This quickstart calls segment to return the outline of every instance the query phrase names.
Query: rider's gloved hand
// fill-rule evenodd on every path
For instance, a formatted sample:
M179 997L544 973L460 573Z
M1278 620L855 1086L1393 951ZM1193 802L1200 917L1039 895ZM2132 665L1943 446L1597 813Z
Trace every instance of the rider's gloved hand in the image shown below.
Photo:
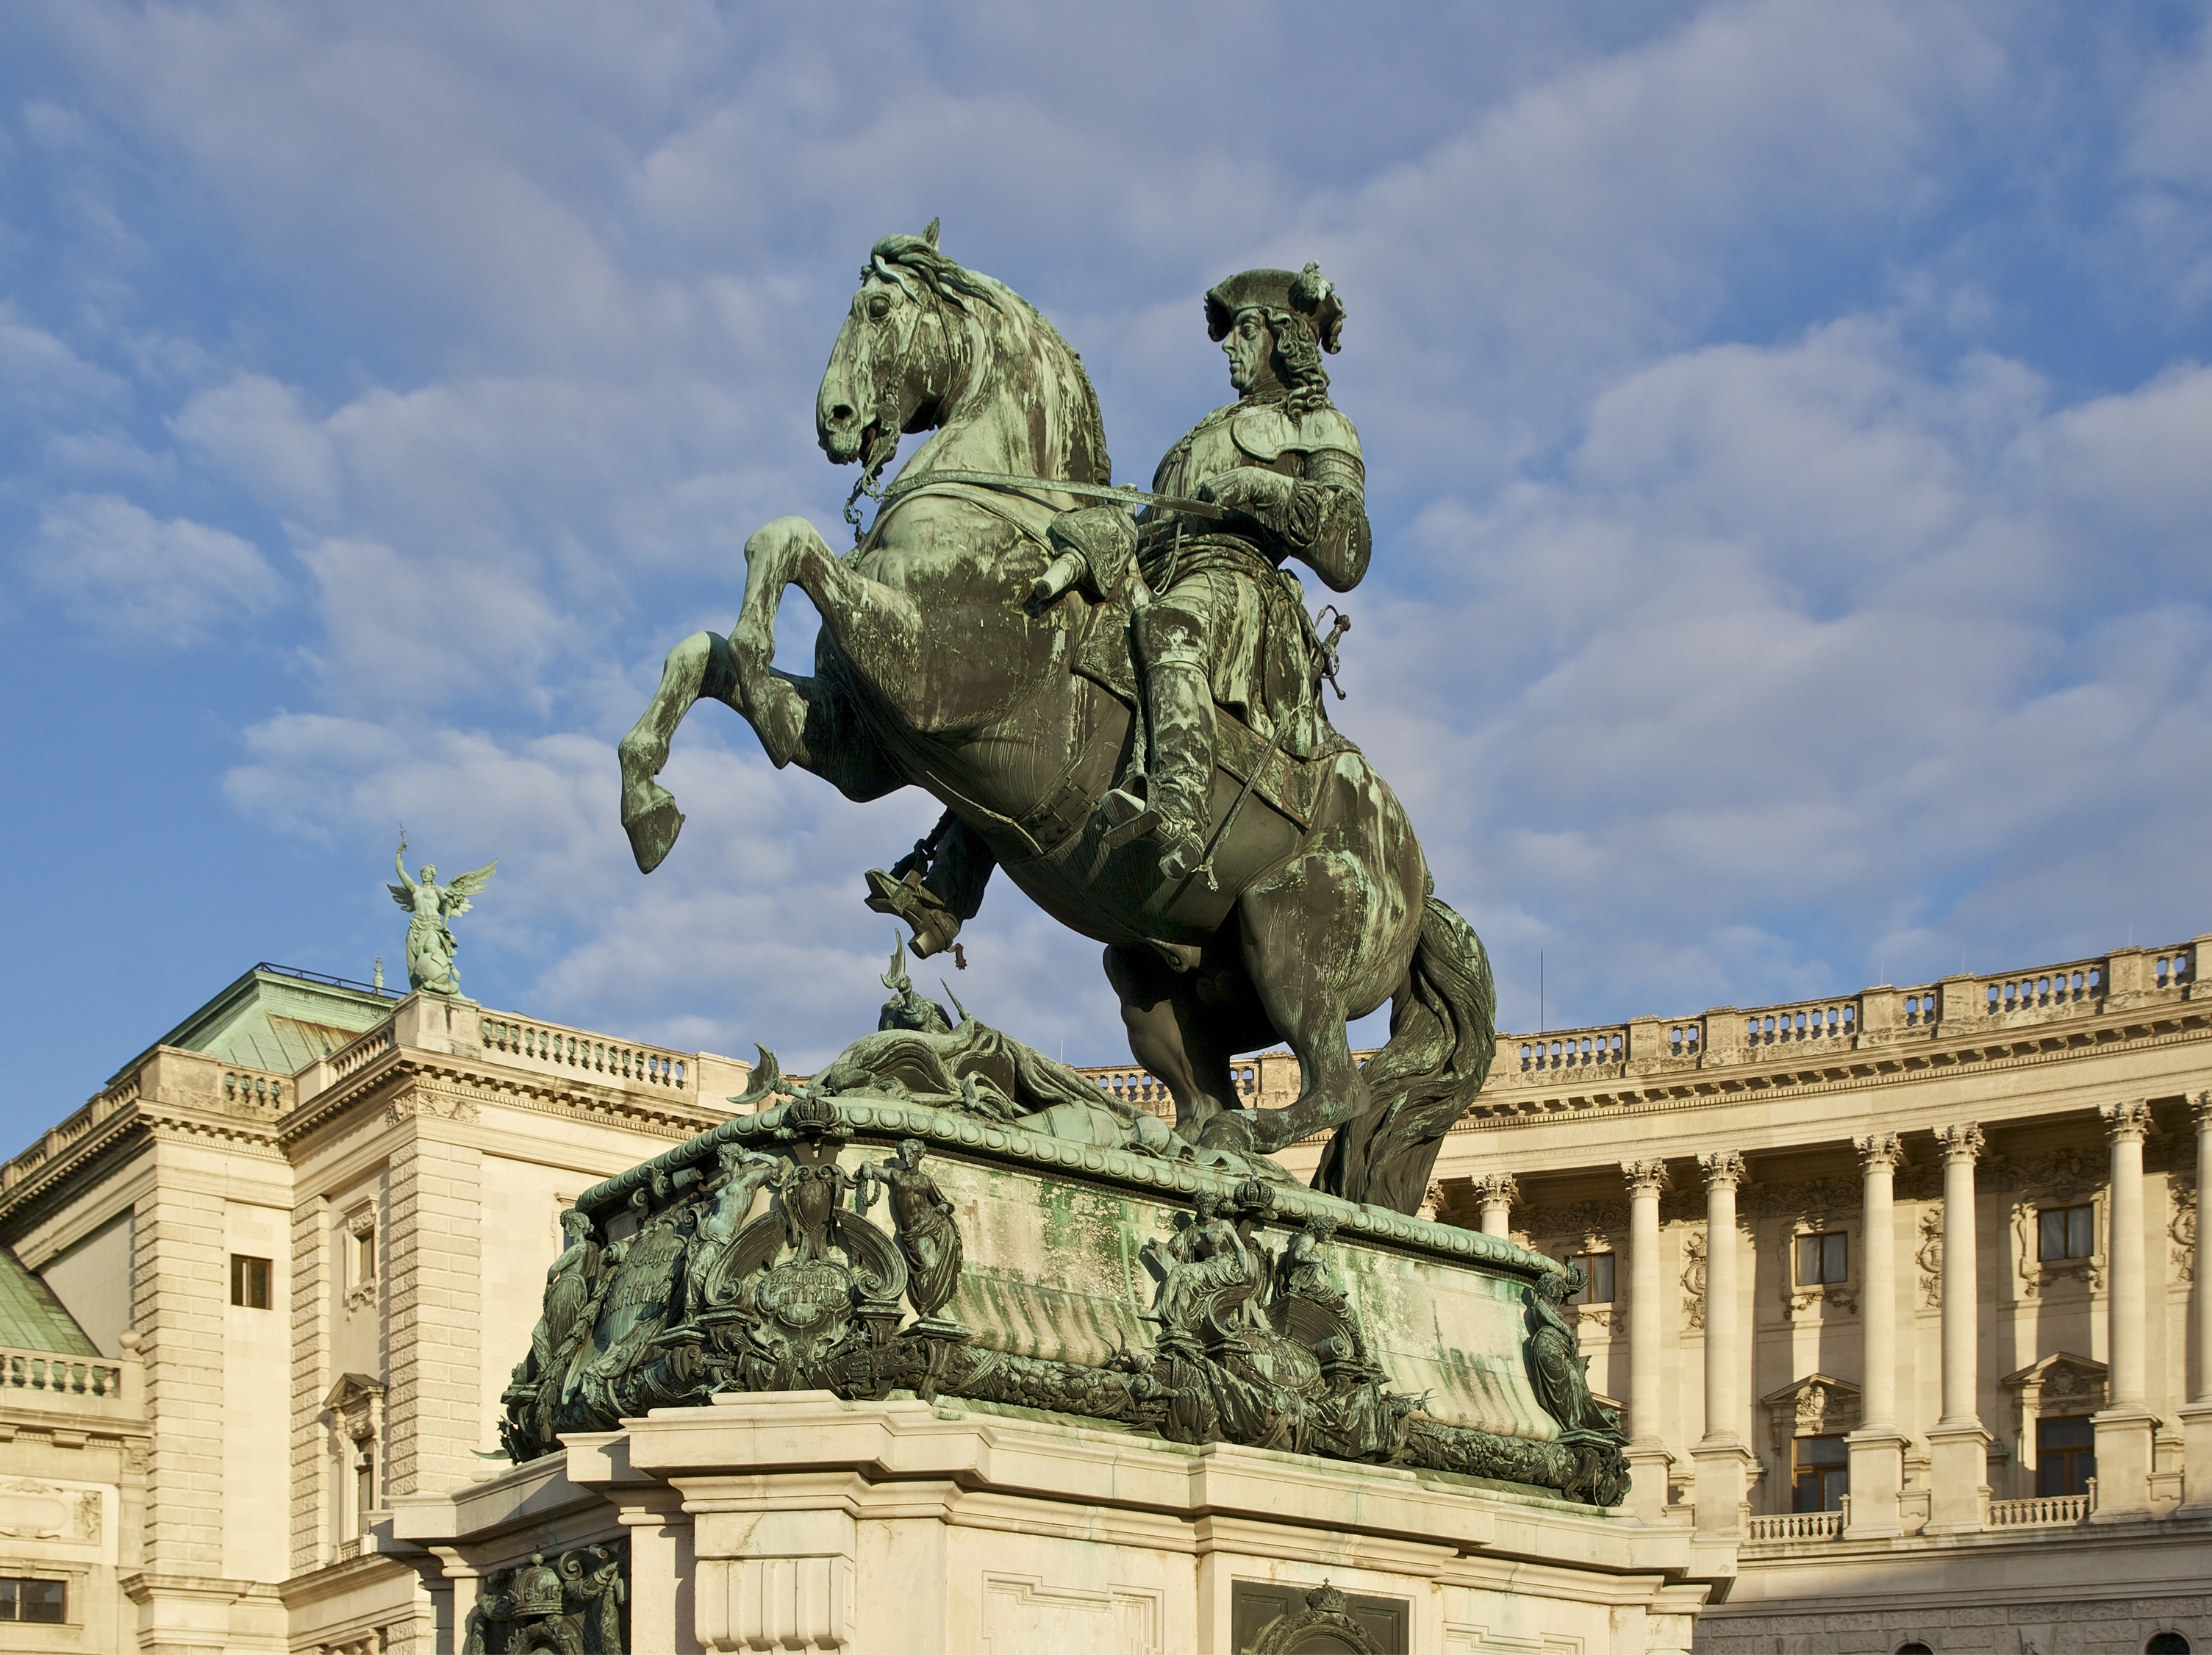
M1202 484L1198 491L1200 498L1269 522L1288 504L1294 484L1293 478L1259 467L1240 466L1216 475Z

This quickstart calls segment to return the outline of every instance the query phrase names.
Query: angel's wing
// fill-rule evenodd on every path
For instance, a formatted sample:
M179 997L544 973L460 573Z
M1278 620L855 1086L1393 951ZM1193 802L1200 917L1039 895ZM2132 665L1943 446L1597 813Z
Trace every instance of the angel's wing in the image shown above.
M467 899L482 891L495 873L498 864L496 858L493 862L456 877L446 885L445 911L450 915L466 911L469 905Z
M386 887L398 905L412 913L414 907L414 899L411 889L405 885L388 884Z

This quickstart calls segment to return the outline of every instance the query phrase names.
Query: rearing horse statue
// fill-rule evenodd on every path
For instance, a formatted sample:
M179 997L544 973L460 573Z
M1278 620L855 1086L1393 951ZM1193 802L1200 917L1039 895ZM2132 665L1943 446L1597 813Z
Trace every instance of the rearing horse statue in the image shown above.
M1129 775L1146 730L1130 658L1131 611L1146 599L1143 579L1055 592L1054 519L1099 498L1111 474L1096 395L1077 356L1038 312L1006 286L940 253L933 222L925 236L887 236L872 249L817 396L817 437L833 464L860 463L870 484L906 433L934 432L901 470L865 539L842 557L801 517L777 519L749 537L744 600L729 636L696 633L672 651L653 701L621 744L623 822L642 872L668 854L683 819L657 776L682 717L702 697L719 700L744 715L779 769L796 762L858 801L919 785L957 817L969 844L1060 922L1101 942L1136 1058L1173 1092L1180 1132L1209 1144L1268 1153L1334 1128L1315 1183L1335 1195L1410 1213L1421 1203L1443 1134L1480 1092L1494 1049L1494 994L1486 952L1469 926L1434 896L1423 855L1398 799L1360 751L1340 738L1301 761L1222 711L1206 867L1170 878L1153 847L1102 831L1098 802ZM1245 1108L1231 1080L1230 1057L1282 1041L1300 1060L1301 1093L1279 1110ZM781 593L803 589L822 620L811 677L775 669L774 626ZM1390 1041L1363 1069L1352 1058L1346 1024L1393 1000Z

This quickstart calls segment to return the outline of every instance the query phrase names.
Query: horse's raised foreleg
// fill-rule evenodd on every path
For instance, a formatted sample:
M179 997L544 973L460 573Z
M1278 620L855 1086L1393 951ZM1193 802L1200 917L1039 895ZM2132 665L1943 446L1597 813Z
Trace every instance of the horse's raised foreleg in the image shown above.
M746 541L747 579L744 603L730 637L739 707L758 734L772 762L781 767L800 757L805 745L807 700L799 682L773 668L776 610L785 588L797 584L812 602L839 653L861 678L881 691L905 682L920 650L923 630L919 608L904 593L858 574L836 555L806 520L794 516L777 520L757 531Z
M684 819L672 794L653 779L665 765L674 733L689 710L703 696L725 698L735 686L735 671L726 641L711 633L699 632L684 640L666 656L660 685L638 721L617 745L622 774L622 821L641 872L651 873L672 849Z

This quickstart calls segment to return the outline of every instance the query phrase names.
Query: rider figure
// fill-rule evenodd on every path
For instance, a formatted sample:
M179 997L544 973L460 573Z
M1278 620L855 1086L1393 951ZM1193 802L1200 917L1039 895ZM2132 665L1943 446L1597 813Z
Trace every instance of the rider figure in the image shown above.
M1151 726L1145 800L1118 788L1102 803L1114 843L1148 832L1157 839L1160 872L1171 881L1189 876L1204 861L1214 763L1213 704L1217 697L1265 738L1277 718L1295 718L1312 693L1312 678L1269 694L1268 660L1294 639L1291 657L1306 660L1302 593L1279 567L1289 557L1307 563L1333 591L1350 591L1365 574L1371 547L1358 433L1330 401L1320 353L1337 351L1345 310L1333 287L1311 263L1300 273L1261 268L1231 277L1205 295L1209 338L1223 343L1238 400L1210 413L1170 449L1155 474L1154 493L1215 502L1236 514L1225 523L1152 507L1139 520L1139 562L1155 595L1134 619Z
M1364 577L1372 550L1358 432L1330 401L1321 353L1337 351L1345 311L1334 287L1310 262L1302 272L1259 268L1228 277L1205 295L1208 336L1224 345L1237 400L1208 414L1170 449L1155 472L1153 493L1227 508L1226 521L1153 506L1139 519L1135 556L1153 595L1133 618L1139 661L1144 672L1149 740L1140 795L1129 785L1112 790L1099 806L1109 845L1150 834L1166 879L1186 879L1205 861L1214 760L1214 704L1217 697L1266 739L1279 718L1291 721L1282 745L1294 758L1311 757L1301 730L1315 685L1305 663L1315 643L1297 582L1279 567L1291 557L1308 564L1333 591L1347 592ZM871 873L869 907L905 917L915 932L917 958L943 951L979 904L991 857L951 812L890 875ZM1127 535L1099 533L1096 507L1056 522L1053 539L1092 563ZM1268 666L1286 654L1303 664L1289 686Z

